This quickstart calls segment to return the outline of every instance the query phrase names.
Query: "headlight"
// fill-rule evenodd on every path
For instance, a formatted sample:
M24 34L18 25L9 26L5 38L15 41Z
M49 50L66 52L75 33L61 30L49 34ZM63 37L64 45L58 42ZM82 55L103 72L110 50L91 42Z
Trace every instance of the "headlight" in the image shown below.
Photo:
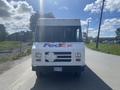
M76 56L75 54L76 58L76 61L81 61L81 53L80 52L76 52Z
M76 55L76 57L81 57L81 53L79 52L77 52Z
M36 52L35 55L36 58L41 58L42 57L42 53L38 52Z

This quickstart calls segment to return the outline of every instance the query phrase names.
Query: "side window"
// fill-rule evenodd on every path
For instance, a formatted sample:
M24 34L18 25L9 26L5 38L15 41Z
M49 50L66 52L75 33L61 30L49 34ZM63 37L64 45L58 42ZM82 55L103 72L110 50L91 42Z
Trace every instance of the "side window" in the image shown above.
M78 28L76 31L77 36L76 34L76 38L78 42L80 38L80 30Z
M79 41L83 41L82 37L82 33L81 26L79 28Z

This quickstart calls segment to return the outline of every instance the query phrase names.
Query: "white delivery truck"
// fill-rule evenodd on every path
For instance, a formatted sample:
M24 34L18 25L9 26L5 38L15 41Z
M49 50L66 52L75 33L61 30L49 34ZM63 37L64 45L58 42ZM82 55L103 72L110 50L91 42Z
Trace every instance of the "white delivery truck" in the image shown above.
M37 72L36 73L36 74L39 78L39 75L43 72L53 72L51 71L58 72L74 72L78 75L80 75L83 70L84 72L85 62L85 46L82 39L81 26L80 19L46 19L43 18L39 19L35 30L34 37L35 35L35 40L32 47L32 70Z

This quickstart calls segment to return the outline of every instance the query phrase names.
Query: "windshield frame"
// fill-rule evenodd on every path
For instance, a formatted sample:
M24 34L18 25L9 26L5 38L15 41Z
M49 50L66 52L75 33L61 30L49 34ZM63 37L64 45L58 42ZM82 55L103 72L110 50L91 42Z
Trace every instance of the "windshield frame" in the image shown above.
M36 42L83 42L82 35L81 26L47 26L47 28L58 28L59 27L64 28L68 28L68 30L71 29L73 31L74 28L76 32L76 41L71 41L73 40L69 41L70 40L66 41L68 40L58 41L51 41L47 40L49 41L45 40L46 41L40 39L44 37L42 37L43 35L41 34L46 33L44 31L46 26L37 26L35 32L35 33L34 37L35 35L34 40ZM79 30L79 37L77 37L77 30ZM65 31L67 31L66 29Z

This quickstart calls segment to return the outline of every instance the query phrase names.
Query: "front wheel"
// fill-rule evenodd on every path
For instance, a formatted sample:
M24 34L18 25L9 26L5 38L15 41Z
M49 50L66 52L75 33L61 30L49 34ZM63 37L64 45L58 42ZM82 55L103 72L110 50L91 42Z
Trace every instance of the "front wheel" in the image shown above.
M81 76L81 72L74 72L74 76L76 77L80 77Z
M39 78L44 75L43 74L43 73L39 71L36 71L36 75L38 79Z

